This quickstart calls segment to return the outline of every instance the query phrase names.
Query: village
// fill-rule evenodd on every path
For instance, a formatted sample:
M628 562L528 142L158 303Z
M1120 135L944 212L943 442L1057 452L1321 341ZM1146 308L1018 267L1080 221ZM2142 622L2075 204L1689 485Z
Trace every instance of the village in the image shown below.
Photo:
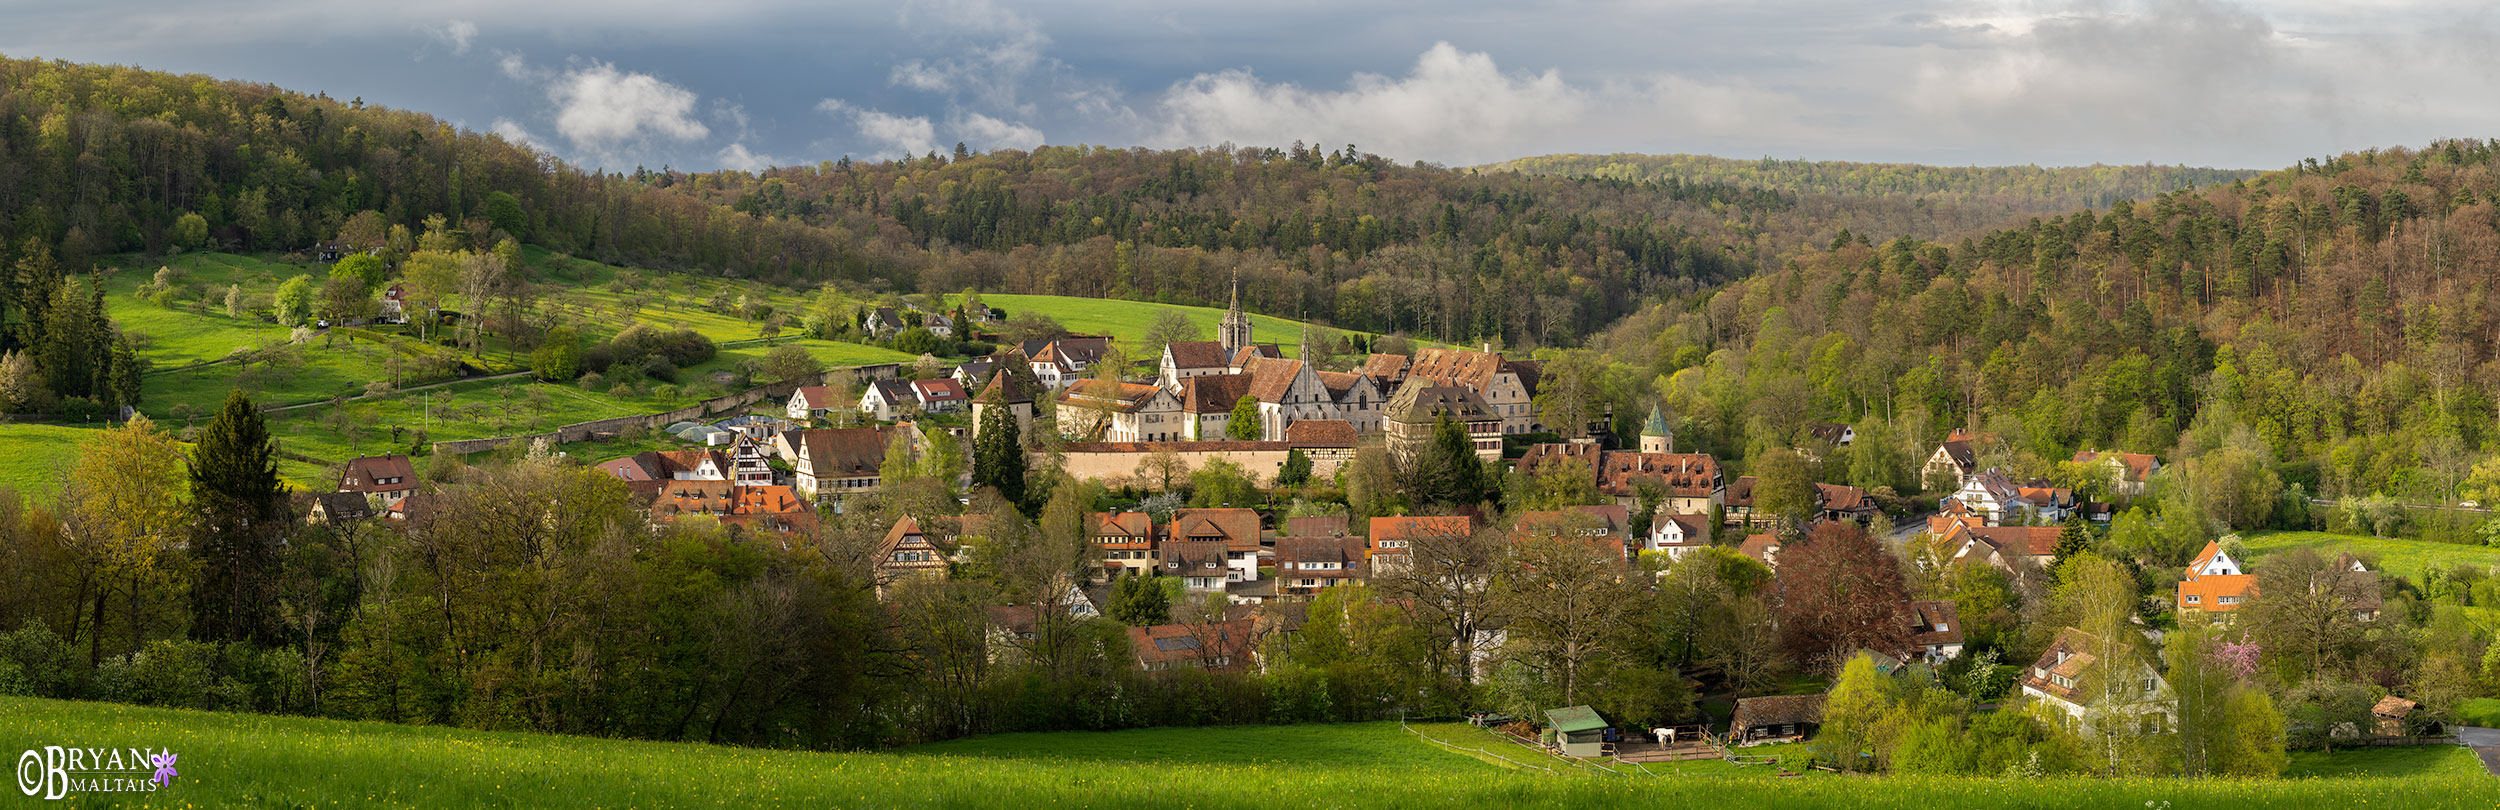
M1432 347L1365 357L1349 372L1322 371L1253 338L1236 298L1214 341L1170 341L1150 367L1121 368L1113 338L1077 336L1027 342L911 380L896 366L836 370L735 417L666 427L686 447L585 462L627 487L655 527L692 520L788 544L803 543L861 502L877 503L894 468L938 482L967 512L895 513L869 557L878 595L970 571L994 516L969 511L976 484L959 448L1007 428L1033 476L1064 474L1126 505L1082 517L1088 562L1051 600L989 607L984 647L995 663L1015 662L1051 623L1117 621L1127 638L1125 665L1139 672L1262 673L1295 644L1313 601L1353 586L1395 595L1430 588L1483 595L1494 572L1451 567L1450 550L1483 543L1559 542L1588 553L1572 560L1617 587L1656 592L1685 563L1755 569L1725 577L1766 583L1773 616L1751 632L1783 635L1782 555L1803 543L1857 544L1921 582L1953 580L1957 569L1986 569L2008 591L2041 596L2163 467L2151 454L2085 451L2071 461L2091 482L2018 481L1982 461L1990 436L1956 429L1920 465L1921 480L1945 483L1931 500L1825 482L1726 477L1711 454L1679 452L1669 418L1656 406L1620 447L1602 418L1564 434L1539 421L1540 364L1484 349ZM2075 626L2048 627L2048 647L2024 667L1994 662L2018 629L1996 618L1986 663L1974 677L1956 598L1912 598L1895 577L1882 602L1850 606L1881 618L1835 636L1843 645L1790 664L1787 692L1723 678L1714 696L1693 680L1682 708L1614 719L1587 704L1473 712L1473 721L1552 755L1643 763L1720 758L1739 765L1794 765L1794 759L1744 754L1746 748L1813 741L1832 691L1852 664L1907 682L2008 676L1988 705L2023 705L2077 733L2163 733L2181 721L2157 651L2165 633L2130 614L2116 641ZM1421 465L1483 466L1483 476L1524 481L1552 507L1498 512L1461 503L1443 512L1349 517L1346 508L1191 505L1177 494L1216 478L1239 492L1287 492L1360 474L1365 463L1407 472ZM424 525L434 500L406 454L350 460L335 492L312 496L307 519ZM2209 541L2177 578L2167 620L2223 627L2257 595L2256 578L2223 539ZM2414 701L2389 694L2371 706L2373 721L2327 730L2336 740L2445 741L2440 723L2413 716ZM1516 617L1486 614L1459 635L1461 666L1475 678L1497 678ZM2356 579L2335 591L2354 622L2377 618L2380 588L2367 562L2345 553L2330 568ZM1815 423L1800 436L1796 459L1847 453L1856 433L1849 424ZM964 328L940 313L864 311L865 332Z

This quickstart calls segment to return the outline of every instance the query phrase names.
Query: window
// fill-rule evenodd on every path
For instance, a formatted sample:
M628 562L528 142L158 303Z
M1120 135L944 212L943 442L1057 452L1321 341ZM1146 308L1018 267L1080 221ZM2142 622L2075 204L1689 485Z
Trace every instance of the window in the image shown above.
M2223 604L2236 604L2241 600L2236 596L2225 595L2218 598L2218 603Z
M2197 604L2201 603L2201 595L2193 594L2189 594L2185 596L2184 602L2187 604Z

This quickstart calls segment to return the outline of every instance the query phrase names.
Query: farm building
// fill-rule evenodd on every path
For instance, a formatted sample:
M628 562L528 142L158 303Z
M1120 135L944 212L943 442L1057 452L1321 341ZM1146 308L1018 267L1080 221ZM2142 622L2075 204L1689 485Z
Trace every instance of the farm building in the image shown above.
M1827 695L1823 694L1808 694L1743 698L1736 701L1730 724L1730 738L1739 744L1796 740L1810 736L1821 723Z
M1583 705L1549 710L1545 712L1554 735L1552 745L1557 752L1564 756L1577 757L1600 757L1607 756L1605 734L1609 727L1603 717L1591 707Z

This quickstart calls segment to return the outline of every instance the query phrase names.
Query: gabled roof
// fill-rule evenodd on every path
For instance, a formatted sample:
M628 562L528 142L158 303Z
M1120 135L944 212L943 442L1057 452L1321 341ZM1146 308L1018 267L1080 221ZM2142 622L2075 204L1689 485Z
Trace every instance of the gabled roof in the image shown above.
M1285 440L1292 443L1316 446L1331 446L1354 447L1359 435L1351 423L1345 420L1327 419L1314 419L1292 421L1286 428Z
M1290 393L1303 368L1303 363L1298 360L1276 359L1261 357L1251 357L1241 367L1239 372L1252 378L1247 393L1263 403L1281 404Z
M1219 539L1232 551L1256 551L1260 546L1260 518L1254 510L1244 508L1175 509L1167 527L1167 536L1176 541Z
M1846 424L1834 423L1816 423L1808 426L1807 431L1810 436L1827 444L1837 445L1849 433L1851 426Z
M1730 728L1732 732L1759 727L1792 724L1818 724L1822 723L1827 694L1811 694L1741 698L1737 700L1731 717Z
M1767 565L1771 564L1781 546L1775 536L1770 534L1755 534L1745 538L1739 545L1739 552Z
M901 403L914 401L910 384L899 379L877 379L870 384L869 391L889 403Z
M415 490L417 485L413 464L409 456L402 454L392 454L375 457L360 457L347 462L343 471L338 491L363 493L372 492L391 492ZM381 480L394 480L389 484L374 483Z
M1522 470L1532 471L1539 465L1555 459L1574 458L1591 464L1598 488L1602 493L1618 498L1636 496L1640 484L1647 483L1657 487L1669 497L1704 497L1723 488L1721 472L1713 456L1696 453L1648 453L1621 450L1597 451L1589 444L1548 443L1531 446L1518 462Z
M911 385L915 395L920 401L928 403L955 402L965 401L969 398L965 389L960 382L951 378L942 377L913 381Z
M1370 378L1360 374L1344 372L1315 371L1315 375L1323 388L1327 390L1332 400L1343 401L1356 386L1369 384Z
M1089 527L1094 536L1114 536L1152 538L1154 534L1154 524L1150 514L1143 512L1098 512L1090 514Z
M819 478L844 478L873 476L878 474L885 456L887 444L893 440L898 428L887 426L833 429L827 428L794 431L792 444L802 455L791 460L800 472Z
M1679 545L1695 546L1708 545L1707 539L1709 516L1704 514L1658 513L1653 517L1653 530L1663 528L1663 523L1672 523L1681 528L1684 539Z
M1228 670L1247 666L1256 641L1256 618L1244 618L1201 624L1174 624L1127 628L1131 649L1142 666L1186 664L1197 662L1207 663L1209 669Z
M1251 377L1239 374L1220 374L1190 378L1182 381L1181 402L1183 412L1194 414L1230 413L1241 398L1249 394Z
M1277 541L1275 558L1279 576L1302 576L1336 572L1306 572L1295 569L1287 563L1337 563L1346 567L1339 570L1341 576L1361 576L1359 567L1365 559L1367 544L1361 537L1303 537L1283 538Z
M1173 540L1161 543L1156 550L1161 574L1167 576L1221 576L1227 565L1227 545L1220 541L1195 541Z
M2415 702L2392 695L2383 698L2373 706L2372 714L2379 717L2394 718L2400 719L2410 714L2419 705Z
M980 394L975 399L979 402L993 404L1013 404L1030 403L1034 401L1030 388L1017 374L1009 370L1004 370L992 375Z
M1037 353L1032 355L1031 361L1038 363L1057 363L1064 367L1089 364L1099 361L1109 350L1110 338L1067 337L1049 342Z
M802 401L812 408L818 409L832 407L834 398L830 387L825 385L810 385L799 387L793 391L792 402Z
M1282 358L1281 349L1276 343L1259 343L1245 346L1235 352L1230 359L1230 365L1236 368L1243 366L1253 359L1262 358Z
M1445 516L1395 516L1370 518L1369 537L1375 545L1384 540L1409 540L1428 537L1454 537L1467 535L1475 531L1472 519L1463 515Z
M1163 390L1153 385L1101 380L1083 380L1071 386L1059 396L1059 401L1065 405L1122 413L1132 413L1145 409Z
M1961 644L1965 641L1955 602L1943 600L1918 600L1905 603L1902 612L1911 632L1910 643L1920 646Z
M375 515L375 511L362 494L351 492L312 493L313 506L328 519L334 520L368 518Z
M1397 380L1404 376L1411 360L1407 355L1389 354L1369 354L1358 368L1356 373L1380 379Z
M1504 359L1496 352L1437 347L1418 349L1413 356L1408 376L1430 380L1439 385L1463 387L1480 393L1489 389L1500 372L1513 371L1504 367Z
M1591 731L1605 728L1609 725L1598 712L1591 707L1584 705L1546 710L1548 725L1556 731L1565 733Z
M1433 422L1438 415L1446 413L1454 421L1469 423L1494 422L1500 419L1475 391L1464 387L1408 383L1389 400L1386 410L1387 418L1392 421L1413 424Z
M1228 361L1221 343L1216 341L1180 341L1167 344L1166 349L1177 370L1190 370L1228 367Z
M1966 535L2002 555L2041 558L2054 556L2060 531L2060 527L1975 527L1958 524L1950 530L1949 539L1956 534Z
M1816 483L1825 511L1843 512L1874 508L1868 492L1861 487L1821 483Z

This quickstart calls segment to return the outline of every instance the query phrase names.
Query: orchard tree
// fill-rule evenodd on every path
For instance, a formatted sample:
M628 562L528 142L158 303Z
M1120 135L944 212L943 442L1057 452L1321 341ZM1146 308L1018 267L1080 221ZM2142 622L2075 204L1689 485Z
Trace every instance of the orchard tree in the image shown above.
M824 371L824 364L803 346L795 342L782 344L773 348L764 358L763 372L778 382L804 378Z

